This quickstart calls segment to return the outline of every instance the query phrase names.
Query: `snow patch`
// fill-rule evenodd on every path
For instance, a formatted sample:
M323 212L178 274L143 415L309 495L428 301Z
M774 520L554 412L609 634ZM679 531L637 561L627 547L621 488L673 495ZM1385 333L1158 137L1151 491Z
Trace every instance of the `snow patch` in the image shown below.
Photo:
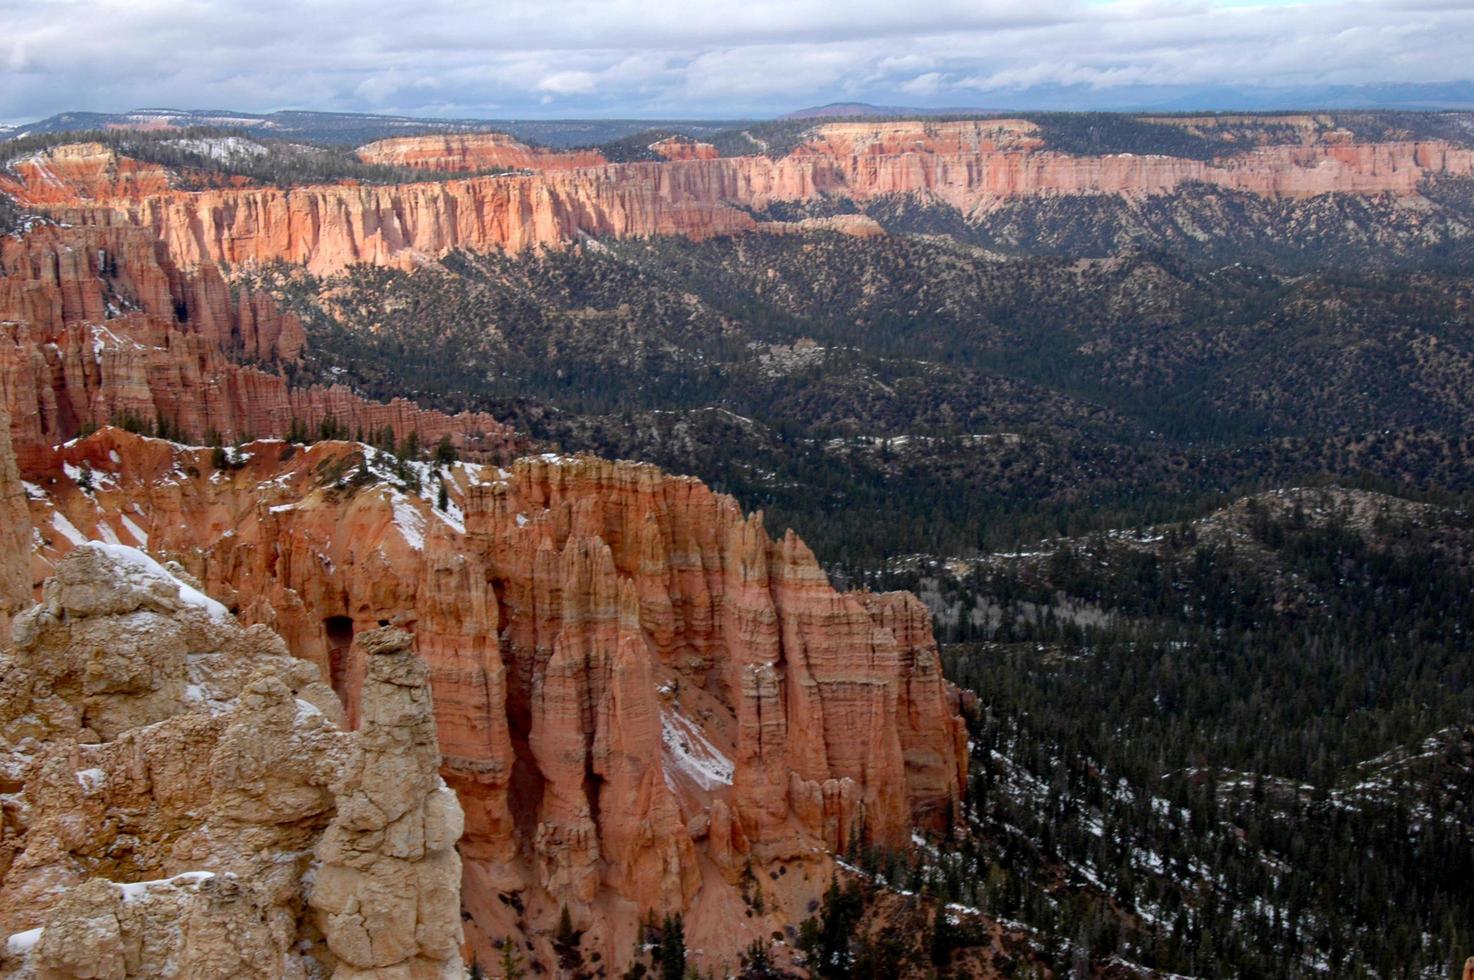
M423 551L425 524L423 516L403 494L395 492L392 497L394 522L409 546L418 551Z
M76 778L87 794L95 794L106 782L106 774L101 768L89 768L75 772Z
M29 953L38 943L43 933L43 928L38 927L33 929L13 934L6 940L6 957L22 957Z
M139 525L126 515L121 515L121 521L131 536L132 535L139 547L146 548L149 542L149 537L147 533L143 531Z
M719 787L731 785L734 773L734 764L706 738L700 727L676 711L661 708L662 738L669 763L703 789L709 791Z
M52 515L52 526L74 546L80 546L86 544L87 540L69 520L60 511L54 511Z
M144 898L150 889L155 887L188 885L195 884L216 877L213 871L186 871L169 878L129 883L115 883L122 890L124 902L132 902Z
M230 614L222 604L176 578L166 569L151 557L136 548L114 543L88 542L78 546L99 551L113 558L136 584L145 584L143 580L162 580L177 587L180 601L190 606L201 609L218 621L230 621Z

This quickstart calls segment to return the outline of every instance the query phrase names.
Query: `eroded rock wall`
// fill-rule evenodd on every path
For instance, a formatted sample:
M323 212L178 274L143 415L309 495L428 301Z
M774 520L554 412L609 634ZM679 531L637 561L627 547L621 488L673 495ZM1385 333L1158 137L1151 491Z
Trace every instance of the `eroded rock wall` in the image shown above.
M439 172L471 172L500 169L521 169L535 171L562 170L599 166L607 162L598 150L558 151L532 147L506 134L487 133L483 134L450 134L392 138L369 143L357 149L357 156L365 162Z
M34 465L86 426L100 426L129 417L150 425L161 419L185 438L202 443L212 431L227 443L249 436L285 436L296 420L313 432L329 417L347 431L373 434L391 428L399 439L414 431L427 446L448 435L462 450L509 456L519 442L511 429L482 412L447 416L398 398L386 403L370 401L342 386L292 386L283 371L298 361L306 341L301 322L264 294L230 288L212 263L184 274L147 230L127 227L63 228L47 225L20 237L0 237L0 393L10 414L13 446L23 466Z
M1436 140L1356 143L1346 133L1322 133L1284 145L1258 145L1212 160L1141 154L1075 155L1048 148L1034 124L1017 119L954 121L847 122L818 125L786 156L717 157L703 144L678 141L656 144L666 161L600 165L590 157L571 170L529 157L538 173L383 186L344 184L283 188L226 186L188 193L162 186L139 168L100 168L40 155L5 186L21 200L50 210L76 225L149 227L181 267L292 262L324 274L361 262L405 267L437 258L454 249L520 251L540 247L561 247L586 236L679 235L695 239L760 229L749 211L832 196L862 201L890 195L930 196L973 216L1016 198L1106 194L1137 197L1171 193L1195 183L1266 196L1306 197L1329 193L1412 196L1427 177L1474 174L1474 151ZM437 137L424 145L394 141L365 148L375 159L413 161L446 170L478 160L476 147L488 147L486 161L512 151L496 137Z
M566 905L588 951L617 966L628 962L642 917L684 911L691 945L731 961L748 942L801 920L829 882L834 855L860 842L905 849L915 826L944 831L954 819L964 783L965 737L955 691L943 681L925 610L907 595L838 594L796 534L771 539L760 519L693 479L670 476L653 467L586 457L530 456L504 468L418 464L415 487L403 487L389 458L360 445L254 443L239 470L211 471L207 453L108 429L63 450L63 468L33 475L44 496L31 502L42 535L41 571L80 538L142 535L155 552L176 558L246 621L271 625L295 653L317 664L347 706L350 725L365 725L372 712L362 693L376 666L359 638L387 622L414 633L433 685L444 775L465 808L463 891L470 938L486 965L497 940L531 941L544 963L555 959L549 940ZM67 476L85 461L94 473L90 494ZM441 480L447 487L447 509L435 505Z
M32 547L30 519L25 494L11 445L9 418L4 406L0 403L0 651L9 645L11 617L30 605L32 588L30 554Z

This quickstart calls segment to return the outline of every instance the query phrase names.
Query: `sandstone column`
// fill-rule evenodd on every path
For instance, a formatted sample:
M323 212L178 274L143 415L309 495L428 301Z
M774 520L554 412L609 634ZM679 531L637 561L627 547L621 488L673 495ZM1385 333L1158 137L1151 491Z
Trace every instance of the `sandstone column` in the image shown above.
M9 416L0 399L0 648L8 647L10 642L10 621L14 614L31 604L31 529L25 497L11 446Z
M440 760L426 664L413 654L411 635L391 626L363 634L358 638L367 660L357 744L335 789L338 812L316 849L320 864L310 899L331 952L339 959L334 980L369 978L458 978L462 975L460 901L461 861L454 847L463 829L462 808L438 774Z

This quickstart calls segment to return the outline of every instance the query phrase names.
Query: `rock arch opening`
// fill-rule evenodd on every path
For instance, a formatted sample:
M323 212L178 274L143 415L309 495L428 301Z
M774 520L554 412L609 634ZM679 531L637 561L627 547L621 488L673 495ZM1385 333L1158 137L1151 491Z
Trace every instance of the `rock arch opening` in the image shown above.
M344 615L328 616L322 621L328 649L329 683L340 699L346 705L345 691L350 652L354 636L354 624L352 618Z

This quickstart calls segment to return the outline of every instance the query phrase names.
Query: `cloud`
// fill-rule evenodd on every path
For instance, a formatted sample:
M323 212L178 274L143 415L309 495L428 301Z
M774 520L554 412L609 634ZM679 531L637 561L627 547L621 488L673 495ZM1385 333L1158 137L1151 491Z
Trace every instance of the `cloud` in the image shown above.
M902 83L897 86L897 90L908 95L929 96L936 94L943 84L943 76L937 72L927 72Z
M852 0L838 10L831 0L506 0L474 7L454 0L424 0L413 8L383 0L258 0L0 0L0 120L20 121L70 109L117 110L149 105L269 110L286 107L488 117L525 115L752 116L837 99L941 106L1027 104L1040 93L1068 91L1082 105L1110 104L1157 93L1203 89L1446 81L1468 77L1474 10L1466 0L939 0L922 5Z
M586 71L560 71L547 76L538 82L536 88L544 92L563 95L588 93L595 90L595 75Z

